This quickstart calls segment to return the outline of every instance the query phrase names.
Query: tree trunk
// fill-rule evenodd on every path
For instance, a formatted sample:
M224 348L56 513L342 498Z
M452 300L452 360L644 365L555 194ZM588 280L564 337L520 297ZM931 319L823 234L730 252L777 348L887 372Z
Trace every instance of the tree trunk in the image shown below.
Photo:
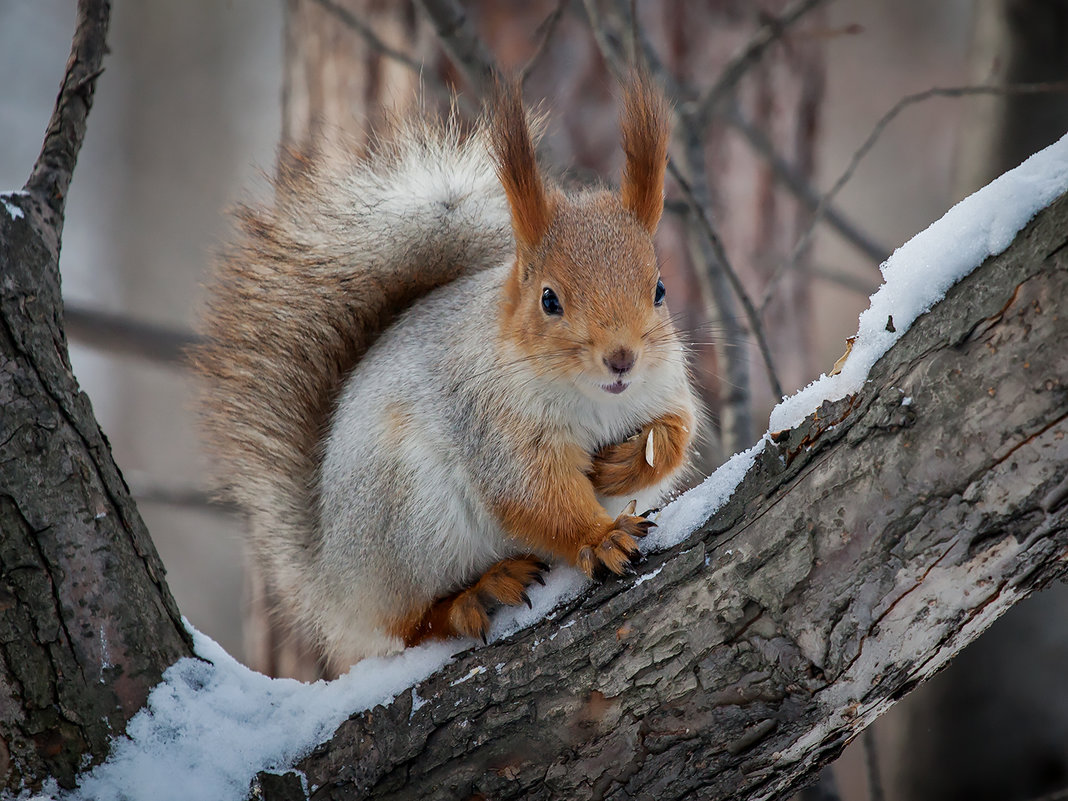
M802 425L768 443L729 502L688 541L647 561L642 576L597 585L532 628L465 655L390 704L353 717L299 765L315 799L396 798L782 798L837 755L865 726L944 665L1014 603L1066 573L1068 555L1068 327L1057 309L1068 288L1068 194L1037 216L1003 255L990 259L919 320L874 367L862 393L825 405ZM292 774L264 780L264 799L305 798Z
M121 733L168 665L191 652L189 639L163 578L163 568L93 416L90 405L71 373L62 328L58 265L64 201L104 51L109 4L100 0L82 0L72 54L42 152L24 192L0 196L0 541L0 789L38 788L45 777L55 777L62 786L72 786L76 771L105 756L111 736Z

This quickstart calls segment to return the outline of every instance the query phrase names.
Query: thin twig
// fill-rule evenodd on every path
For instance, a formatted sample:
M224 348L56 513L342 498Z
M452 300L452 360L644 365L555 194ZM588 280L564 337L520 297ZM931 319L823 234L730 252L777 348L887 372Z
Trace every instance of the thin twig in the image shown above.
M760 61L768 47L780 39L792 25L809 12L829 0L795 0L781 15L768 21L757 30L747 44L728 60L721 71L717 80L707 91L697 104L695 118L702 127L707 125L716 106L723 98L733 91L745 73Z
M721 267L728 278L736 296L741 303L750 324L752 334L762 355L772 390L776 398L783 397L783 391L775 370L770 350L758 314L739 277L728 261L723 245L710 218L706 207L696 196L693 190L674 163L669 161L668 168L676 182L689 201Z
M641 63L654 80L674 102L675 106L680 106L688 95L686 91L664 64L652 43L638 24L635 6L627 0L617 0L616 5L617 13L628 30L633 44L634 60L638 62L638 53L641 57ZM681 123L681 111L676 111L676 122ZM589 8L591 4L588 0L587 7ZM606 43L611 44L607 38Z
M441 43L453 62L465 76L473 90L480 98L488 96L498 73L496 62L475 31L464 9L454 0L418 0L419 5L433 25Z
M41 232L57 259L62 234L64 209L72 175L85 134L88 113L91 107L97 78L102 72L102 59L107 50L106 37L110 15L110 3L106 0L79 0L76 26L66 70L46 132L41 151L23 189L37 201L43 217L42 222L49 230Z
M65 331L70 338L86 346L124 355L133 355L169 366L185 367L185 351L198 342L199 338L191 332L163 327L136 321L124 315L90 309L66 302L64 309Z
M611 33L606 25L594 0L583 0L583 4L586 11L592 34L604 61L609 70L618 81L622 81L627 73L627 66L619 55L622 48L621 42L610 40Z
M797 170L778 154L767 136L743 116L735 104L728 104L729 108L723 111L723 119L738 131L754 151L764 158L778 180L808 208L814 211L819 205L822 196ZM890 254L890 250L875 240L842 212L832 205L825 205L822 219L847 241L868 257L875 266L882 263Z
M194 487L166 487L154 485L140 484L131 478L131 494L139 504L149 503L216 513L240 514L242 510L235 504L217 499L208 492Z
M393 60L406 67L418 76L423 87L428 87L424 65L406 53L387 44L374 30L348 9L332 0L316 0L320 5L353 31L362 37L369 46L383 56ZM429 81L429 89L442 101L451 103L457 98L450 89L438 80ZM476 108L476 104L471 104L466 110L471 111Z
M869 297L878 289L878 285L868 280L853 275L841 270L806 262L798 267L809 272L814 277L836 285L865 297ZM763 306L759 311L763 312Z
M318 4L334 15L347 26L362 37L373 48L382 54L407 66L417 73L422 71L423 65L407 54L391 46L381 39L376 32L351 11L332 0L316 0Z
M570 0L558 0L557 5L536 29L535 33L540 33L540 38L535 50L520 71L519 78L521 85L525 84L532 71L546 50L548 44L567 5Z
M1068 92L1068 81L1026 84L992 85L976 85L953 87L935 87L903 97L878 120L865 140L853 154L846 168L828 191L822 195L805 230L799 238L788 260L781 264L767 285L761 304L762 313L782 276L796 265L800 255L808 245L816 227L838 193L851 178L859 164L872 148L892 121L908 107L935 97L960 97L976 95L1033 94L1057 92Z

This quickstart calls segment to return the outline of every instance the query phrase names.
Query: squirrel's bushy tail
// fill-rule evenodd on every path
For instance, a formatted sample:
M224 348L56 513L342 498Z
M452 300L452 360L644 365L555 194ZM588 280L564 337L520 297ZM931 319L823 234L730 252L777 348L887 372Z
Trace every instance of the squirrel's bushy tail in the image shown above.
M432 122L413 114L393 125L391 134L367 155L337 168L321 157L287 156L274 183L276 195L273 207L240 206L235 213L239 230L232 245L218 262L201 328L205 340L191 355L201 382L201 418L222 493L251 513L251 549L277 595L299 605L301 572L316 549L315 521L318 450L336 397L347 374L390 322L418 298L461 275L501 263L514 252L507 206L481 129L463 136L455 118Z

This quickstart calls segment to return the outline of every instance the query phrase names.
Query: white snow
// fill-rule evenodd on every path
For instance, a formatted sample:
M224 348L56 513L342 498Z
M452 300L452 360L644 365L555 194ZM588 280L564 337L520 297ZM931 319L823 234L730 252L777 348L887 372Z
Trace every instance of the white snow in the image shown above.
M31 797L36 801L49 798L112 801L168 801L244 799L257 770L287 767L333 733L334 729L353 712L386 703L448 662L454 654L470 645L462 642L437 643L407 650L390 659L365 659L336 681L306 684L290 679L270 679L239 664L212 640L192 629L196 651L205 661L183 658L165 672L164 681L153 690L145 707L127 725L127 737L117 739L107 762L81 777L78 791L69 794L51 787L48 794Z
M0 202L4 207L8 215L14 219L19 219L24 217L24 213L21 208L13 204L5 197L0 197Z
M172 666L115 746L107 762L81 777L80 788L72 794L52 789L37 798L167 801L174 799L243 799L256 771L287 767L331 735L338 724L352 714L385 703L437 670L472 643L455 641L412 648L390 659L366 659L336 681L310 684L267 678L240 665L208 638L194 631L195 651L205 660L185 659ZM1068 189L1068 136L951 209L944 217L896 251L882 267L884 282L860 317L858 335L840 375L822 377L775 407L768 431L794 427L825 400L836 400L861 388L873 363L953 284L993 254L1001 252L1032 216ZM724 505L765 444L768 434L751 448L731 458L704 482L664 508L642 550L663 550L684 540L706 517ZM506 609L494 618L489 638L496 640L553 614L553 609L587 587L587 580L573 568L553 568L545 587L531 587L532 608ZM476 668L454 683L460 684L486 671ZM413 713L426 702L415 695ZM886 330L892 315L894 332Z
M849 356L838 376L829 377L825 375L778 405L771 414L769 431L793 428L825 400L837 400L861 389L873 364L903 335L919 315L929 310L951 286L991 256L1001 253L1030 219L1068 189L1068 135L951 208L943 217L895 251L881 267L884 283L870 299L870 307L860 315L858 332ZM887 330L891 316L895 331Z

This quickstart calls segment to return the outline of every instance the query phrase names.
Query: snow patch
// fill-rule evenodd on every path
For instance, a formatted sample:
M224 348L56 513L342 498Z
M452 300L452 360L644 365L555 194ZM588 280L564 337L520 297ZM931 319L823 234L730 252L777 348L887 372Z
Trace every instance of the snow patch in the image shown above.
M653 579L662 572L664 565L662 564L652 571L643 575L636 579L633 586L638 586L649 580Z
M10 217L16 220L25 217L23 210L9 201L7 197L0 196L0 202Z
M826 400L834 401L861 390L871 367L908 329L915 320L945 296L946 291L987 259L1004 251L1019 231L1040 211L1068 190L1068 135L957 204L939 220L896 250L881 267L884 283L870 299L870 307L860 315L858 331L851 351L839 375L823 376L777 406L771 414L769 430L776 431L795 427Z
M254 776L260 770L284 771L332 734L338 725L352 714L387 702L439 669L468 644L459 642L437 643L409 649L391 658L365 659L336 681L307 684L288 679L272 679L242 666L212 640L190 627L199 659L183 658L164 673L163 681L151 693L145 708L128 723L127 736L116 739L108 761L80 777L78 790L63 792L53 786L43 795L21 797L41 801L45 799L119 801L185 801L192 798L243 801Z

